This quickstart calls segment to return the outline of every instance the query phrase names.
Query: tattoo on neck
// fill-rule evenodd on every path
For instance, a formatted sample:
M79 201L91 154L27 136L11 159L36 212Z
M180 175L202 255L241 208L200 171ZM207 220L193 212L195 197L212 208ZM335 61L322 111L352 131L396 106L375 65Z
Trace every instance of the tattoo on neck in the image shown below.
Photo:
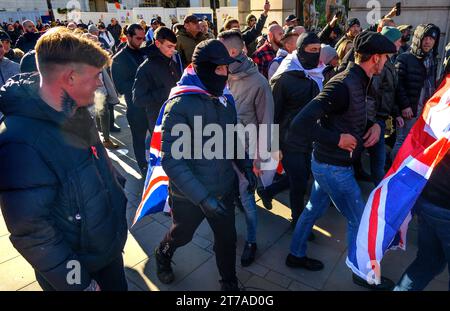
M74 99L64 90L63 89L63 93L61 97L61 101L62 109L63 113L67 115L67 116L71 116L74 114L76 107L76 103Z

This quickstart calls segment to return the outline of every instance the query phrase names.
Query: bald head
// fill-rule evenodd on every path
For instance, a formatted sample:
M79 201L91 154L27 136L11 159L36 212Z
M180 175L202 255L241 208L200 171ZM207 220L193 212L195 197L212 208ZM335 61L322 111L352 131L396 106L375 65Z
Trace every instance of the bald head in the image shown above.
M294 27L294 28L292 32L297 33L299 35L304 34L302 33L306 32L306 29L302 26L298 26Z
M276 50L278 50L281 45L281 40L284 34L283 28L280 25L274 24L268 28L268 40L272 45L272 47Z

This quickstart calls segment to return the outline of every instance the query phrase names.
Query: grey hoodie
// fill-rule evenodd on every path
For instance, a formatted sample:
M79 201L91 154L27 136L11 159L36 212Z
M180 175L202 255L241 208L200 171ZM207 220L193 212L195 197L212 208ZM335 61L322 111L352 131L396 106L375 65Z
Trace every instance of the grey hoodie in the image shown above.
M3 57L0 61L0 87L1 87L5 84L8 79L15 75L20 73L20 65L12 61L5 57Z
M257 126L261 124L267 124L268 128L273 124L274 112L274 103L271 89L267 80L258 70L257 65L249 58L246 55L242 54L236 58L242 63L236 62L229 66L230 73L228 81L230 90L235 100L238 119L238 123L245 125L253 124Z

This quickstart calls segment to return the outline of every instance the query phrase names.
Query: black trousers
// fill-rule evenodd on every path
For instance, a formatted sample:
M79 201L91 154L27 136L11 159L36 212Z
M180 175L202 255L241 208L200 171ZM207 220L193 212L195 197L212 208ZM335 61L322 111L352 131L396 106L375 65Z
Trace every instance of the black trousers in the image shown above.
M127 282L125 276L124 265L122 255L120 255L109 264L101 270L91 273L91 277L97 282L100 287L101 291L127 291L128 287ZM44 291L56 291L45 279L40 273L35 270L36 279L39 284Z
M304 197L307 191L307 186L311 171L311 153L290 152L283 149L283 154L282 163L289 181L290 191L290 207L293 221L295 224L303 211L305 206L304 201Z
M148 122L145 109L143 108L137 107L127 101L127 113L126 113L132 136L134 155L141 172L146 173L147 163L145 156L145 145L147 132L149 129ZM153 131L153 129L150 130Z
M115 120L114 111L114 105L108 105L108 108L110 113L109 120L109 124L110 130L115 126L114 124Z
M224 196L223 202L227 208L228 212L227 216L217 219L206 218L214 234L214 250L216 257L216 263L223 282L236 282L236 236L234 206L234 190L231 194ZM162 241L159 248L171 257L177 248L185 245L191 241L196 230L205 218L205 216L200 207L195 205L188 200L176 197L171 197L172 215L173 223L171 228Z

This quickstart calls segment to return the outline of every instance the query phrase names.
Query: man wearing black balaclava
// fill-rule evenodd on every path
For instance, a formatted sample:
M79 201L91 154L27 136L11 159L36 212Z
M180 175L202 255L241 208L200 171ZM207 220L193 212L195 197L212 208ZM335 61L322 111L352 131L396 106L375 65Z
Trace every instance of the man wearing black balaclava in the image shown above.
M305 105L313 99L322 89L323 81L322 71L325 66L319 64L321 45L318 37L315 33L309 32L301 35L297 41L297 50L287 56L278 68L270 82L273 94L275 106L275 112L274 123L280 125L280 147L283 155L282 163L288 177L290 186L290 205L292 216L292 228L294 228L297 221L304 208L304 197L310 172L311 153L312 147L310 142L300 145L292 144L286 139L289 126L294 117L303 109ZM270 196L270 188L263 195Z
M228 135L212 147L210 134L203 135L204 132L211 132L211 126L219 126L224 134L228 125L237 125L236 109L230 97L223 96L228 76L228 65L235 61L221 42L217 40L207 40L198 44L193 53L192 64L185 71L177 87L173 88L169 100L166 105L162 125L162 166L169 179L169 192L173 223L171 228L155 251L158 278L164 284L172 283L175 277L171 267L172 257L176 249L190 242L199 225L206 218L214 233L214 248L218 270L221 276L221 290L239 290L235 269L236 253L236 237L234 207L234 193L237 189L237 179L232 163L236 165L249 182L248 192L255 192L256 178L252 172L253 164L247 157L230 159L229 147L236 147L236 137L230 141Z

